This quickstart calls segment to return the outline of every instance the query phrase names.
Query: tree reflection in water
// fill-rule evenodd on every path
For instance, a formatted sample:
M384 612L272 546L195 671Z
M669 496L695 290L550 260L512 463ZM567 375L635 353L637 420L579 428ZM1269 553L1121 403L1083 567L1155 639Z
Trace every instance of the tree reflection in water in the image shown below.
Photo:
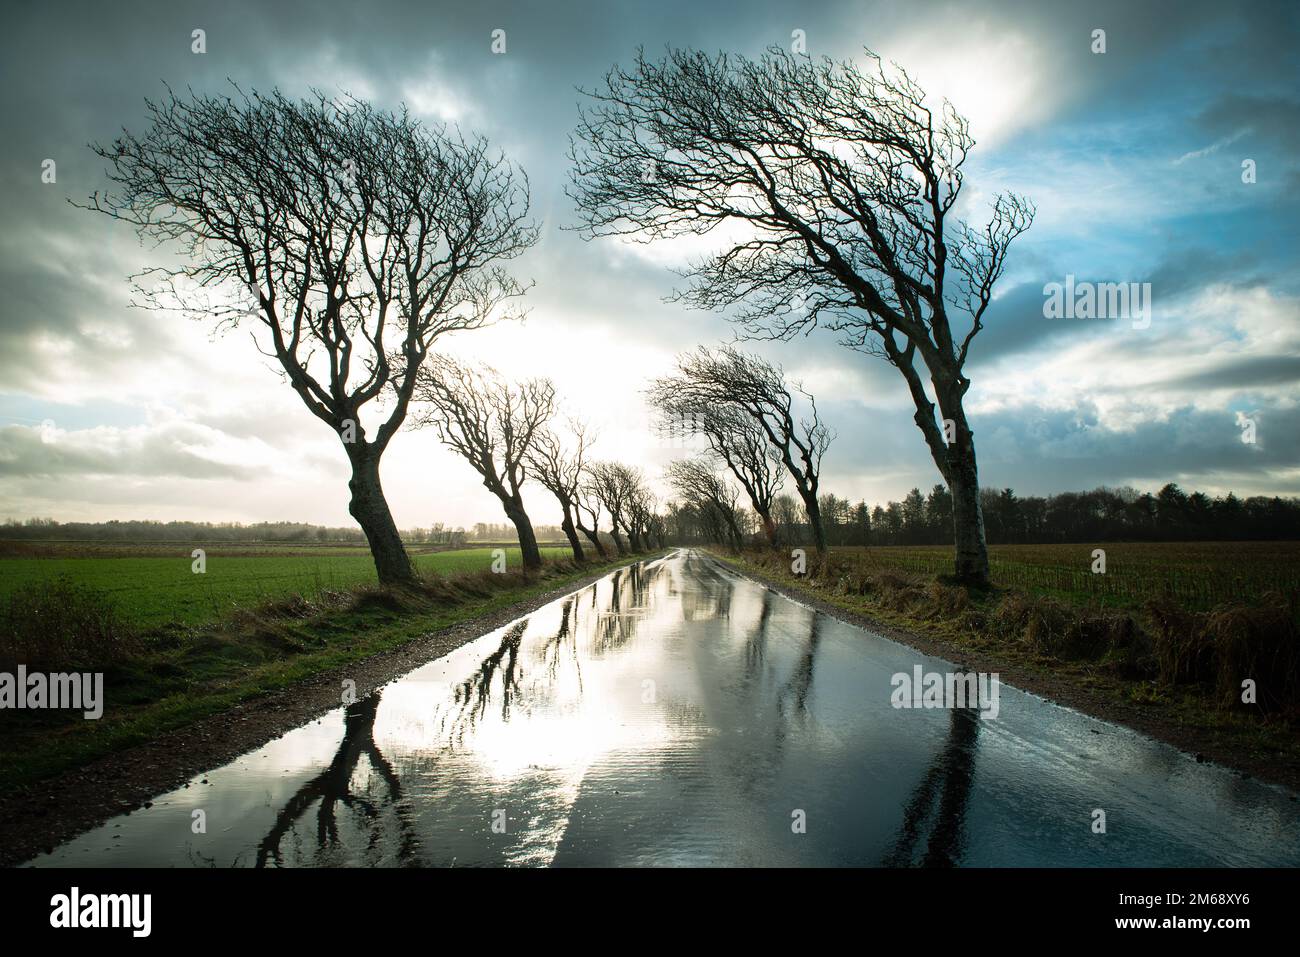
M884 861L885 866L907 867L917 863L924 867L952 867L960 857L966 816L972 783L980 720L978 708L952 708L949 734L944 746L917 787L905 811L902 831L896 844ZM934 821L924 855L918 862L914 858L923 827L933 815Z
M684 578L691 580L691 587L680 590L682 618L687 622L728 619L730 611L730 599L735 586L719 575L711 560L701 558L696 552L688 552L682 561L681 572Z
M802 716L806 714L809 695L811 691L817 652L821 641L821 613L813 610L810 615L808 636L803 650L796 662L790 676L778 694L777 701L779 712L784 722L795 716ZM787 708L792 701L794 706L792 714L788 715Z
M747 683L752 683L759 673L766 659L767 647L772 610L772 591L763 588L759 620L755 628L750 631L745 651L745 677Z
M255 866L284 865L281 843L317 802L317 853L339 843L339 824L336 807L341 804L354 813L358 821L368 832L367 850L375 853L386 830L382 815L383 804L351 790L351 782L362 756L367 757L371 768L388 788L387 805L393 809L398 822L397 859L404 864L412 863L417 841L410 825L408 809L402 804L402 787L394 770L375 743L374 724L381 697L378 691L348 706L345 712L343 738L331 763L319 774L302 785L278 814L271 830L258 846Z
M548 677L554 682L559 677L560 667L564 660L564 653L567 649L569 660L573 661L580 693L582 680L580 657L577 652L576 633L581 628L578 619L580 593L565 600L561 610L561 621L556 633L545 641L538 650L537 657L545 666Z
M455 688L454 701L460 708L451 728L451 739L457 743L463 743L464 737L486 713L492 701L495 678L500 675L501 701L501 718L509 721L513 700L520 691L520 646L530 619L524 618L511 626L503 633L500 645L481 662L477 671Z
M637 621L645 612L651 588L663 569L662 563L648 567L639 562L618 571L611 580L611 595L608 610L598 616L594 636L593 653L598 656L625 646L634 635Z
M498 647L485 658L471 677L456 687L454 699L459 708L452 721L449 740L462 745L466 736L486 714L498 689L501 696L500 709L502 719L509 721L513 702L521 693L522 664L521 645L531 619L522 619L505 631ZM663 568L657 565L648 572L640 562L619 570L610 580L610 592L604 610L600 608L597 584L590 586L592 610L595 622L591 629L592 654L597 656L623 646L635 633L635 619L646 610L651 587ZM561 620L556 632L536 647L536 656L552 679L557 676L566 648L578 673L578 693L582 694L581 673L578 643L581 633L579 614L585 591L566 599L561 607Z

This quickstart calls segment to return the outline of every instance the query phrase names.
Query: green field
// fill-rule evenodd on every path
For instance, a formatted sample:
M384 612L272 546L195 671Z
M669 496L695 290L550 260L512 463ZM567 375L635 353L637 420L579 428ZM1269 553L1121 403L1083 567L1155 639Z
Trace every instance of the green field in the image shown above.
M251 549L247 546L206 545L206 572L194 574L189 549L176 547L107 549L96 557L0 557L0 598L32 582L65 576L73 582L102 592L129 624L146 629L170 623L194 625L215 619L235 608L296 594L308 596L376 581L373 561L365 547L311 546ZM492 563L492 548L482 547L440 551L412 552L412 558L421 573L443 575L487 571ZM567 546L542 546L543 558L563 558L572 554ZM505 548L507 570L520 569L520 553L518 548ZM68 547L68 551L84 552L85 546ZM173 552L175 557L165 557L158 552Z
M989 546L991 579L996 586L1063 599L1078 604L1134 608L1151 599L1170 597L1186 610L1206 610L1222 604L1264 604L1300 590L1300 542L1135 543L1000 545ZM930 576L952 574L953 552L952 546L885 546L868 548L836 546L831 553L853 558L871 570L891 569ZM1104 575L1092 572L1094 548L1105 550L1106 566Z

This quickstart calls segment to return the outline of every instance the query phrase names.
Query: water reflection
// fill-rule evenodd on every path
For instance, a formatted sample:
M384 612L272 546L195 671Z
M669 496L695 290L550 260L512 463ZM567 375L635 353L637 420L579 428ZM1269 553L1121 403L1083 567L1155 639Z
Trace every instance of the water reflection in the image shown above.
M808 632L806 643L789 677L783 686L777 698L777 706L783 718L788 714L801 716L806 715L808 700L812 687L817 650L820 642L822 614L814 611L809 615Z
M527 627L527 618L511 626L505 631L497 648L482 661L476 671L456 687L453 700L460 708L452 723L451 737L459 743L464 743L465 735L485 715L492 702L495 687L499 699L501 720L509 722L512 700L520 691L518 667L520 644Z
M931 822L930 836L919 864L926 867L950 867L959 861L967 806L971 791L980 721L978 708L953 708L951 712L951 724L948 738L905 808L903 826L897 843L883 862L886 866L911 866L914 862L915 851L925 824Z
M222 866L711 865L1119 865L1294 864L1300 861L1300 814L1288 794L1188 761L1168 748L1003 687L999 719L985 722L976 711L891 708L891 676L920 664L933 671L951 667L738 578L704 555L684 551L664 560L632 565L414 671L366 697L155 800L151 809L110 821L35 861L39 864ZM1107 807L1111 833L1091 834L1090 809ZM201 808L210 826L194 834L191 818Z
M411 860L415 846L415 836L402 803L402 788L396 772L377 746L374 739L374 725L381 698L379 692L346 707L343 739L333 760L320 774L304 783L283 806L270 831L257 847L256 867L265 867L269 862L281 867L285 863L280 844L314 805L316 809L316 845L319 852L318 862L322 862L332 848L339 846L338 805L342 805L368 833L368 850L374 851L386 831L380 802L371 797L368 790L352 791L352 784L362 757L367 759L371 773L384 783L386 804L394 810L395 827L398 833L397 857L403 864Z

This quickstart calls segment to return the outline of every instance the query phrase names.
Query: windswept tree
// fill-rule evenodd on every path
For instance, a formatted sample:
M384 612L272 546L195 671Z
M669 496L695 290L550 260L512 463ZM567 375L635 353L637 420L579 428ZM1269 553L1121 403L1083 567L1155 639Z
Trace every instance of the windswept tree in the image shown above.
M537 433L526 457L534 478L557 498L562 510L561 527L570 545L575 560L581 562L586 560L578 533L580 490L585 474L585 457L592 444L585 424L576 420L570 420L571 443L567 447L557 434L549 428L542 428Z
M974 142L967 122L946 101L936 115L919 86L900 68L887 66L869 52L866 64L813 59L773 48L761 59L674 49L657 61L638 54L630 68L613 68L582 112L573 148L573 191L587 235L626 235L641 241L694 235L716 237L719 247L691 266L680 299L697 308L726 311L751 338L789 338L824 323L849 348L883 358L896 367L906 383L931 456L952 492L957 576L968 583L988 582L988 564L973 435L962 403L970 385L964 368L1014 241L1032 222L1033 206L1016 195L996 195L985 224L972 227L953 214L963 182L963 165Z
M599 527L602 510L601 502L593 487L589 472L578 485L573 501L574 507L574 523L578 531L590 541L600 557L605 558L608 554L604 544L599 537Z
M807 512L816 549L823 554L827 544L818 504L821 461L835 435L820 421L813 395L797 387L808 413L802 416L780 367L758 357L726 346L713 351L703 348L678 356L677 374L657 381L651 389L651 403L681 415L677 428L704 436L713 450L718 452L709 422L757 430L791 478ZM765 469L765 462L754 457L757 451L750 440L733 440L729 451L733 461L746 463L742 469L748 476L740 481L749 493L770 540L775 540L770 506L777 487L767 487L774 478Z
M644 481L639 471L622 463L605 461L594 463L589 470L586 490L610 516L612 538L618 555L624 555L629 547L635 552L643 548L641 521L648 511L642 497L648 494L644 487ZM628 537L628 546L624 546L623 535Z
M635 550L649 549L655 546L659 517L657 513L657 499L646 485L639 470L628 469L626 475L629 485L627 514L628 518L629 536Z
M615 463L615 471L624 488L625 516L625 527L634 552L651 548L658 501L647 485L644 474L641 469L621 463Z
M479 474L485 487L499 499L506 515L516 529L525 569L538 569L543 564L534 529L522 501L522 487L528 475L527 463L541 432L554 413L555 394L553 384L547 379L530 379L513 386L488 366L478 370L463 366L445 355L433 356L420 371L414 397L417 407L412 419L418 427L432 427L442 442L466 460Z
M697 457L674 461L667 466L665 474L669 485L683 500L686 504L695 506L704 514L711 517L718 528L725 533L731 546L738 550L742 547L744 538L738 514L739 492L719 474L706 459Z
M781 456L760 423L743 409L734 405L703 401L682 377L671 376L655 380L649 392L649 402L661 415L661 427L672 434L703 437L711 453L729 469L747 495L761 523L769 545L777 545L777 529L772 512L775 497L783 484Z
M621 535L620 528L624 521L626 491L617 471L616 463L604 462L595 462L589 470L585 491L601 507L610 515L610 536L614 543L616 554L620 556L626 554L627 548Z
M523 290L501 267L536 241L536 228L528 222L527 178L483 140L421 125L405 112L387 113L358 100L315 93L300 102L276 92L246 94L236 88L232 95L193 96L147 103L151 126L139 134L125 132L110 144L92 147L108 164L109 192L91 196L88 207L133 225L142 237L175 247L183 264L152 268L132 278L144 304L204 318L222 329L249 325L262 352L272 357L308 409L338 435L352 467L350 511L367 538L381 583L401 583L415 578L380 482L380 459L407 416L417 374L436 339L448 332L481 328ZM361 412L373 403L385 407L366 423Z

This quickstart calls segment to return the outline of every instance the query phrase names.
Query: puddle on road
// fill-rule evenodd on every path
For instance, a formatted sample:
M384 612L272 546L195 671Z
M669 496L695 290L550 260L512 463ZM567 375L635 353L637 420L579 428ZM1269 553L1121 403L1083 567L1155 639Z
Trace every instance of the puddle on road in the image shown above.
M1300 807L1287 792L1193 761L1169 747L1004 686L994 721L968 710L897 710L890 705L893 674L950 670L952 666L781 597L693 552L628 567L486 636L159 798L147 809L113 819L32 862L42 866L902 865L1167 866L1300 864ZM1107 834L1092 833L1094 810L1106 812ZM207 831L194 832L200 811Z

